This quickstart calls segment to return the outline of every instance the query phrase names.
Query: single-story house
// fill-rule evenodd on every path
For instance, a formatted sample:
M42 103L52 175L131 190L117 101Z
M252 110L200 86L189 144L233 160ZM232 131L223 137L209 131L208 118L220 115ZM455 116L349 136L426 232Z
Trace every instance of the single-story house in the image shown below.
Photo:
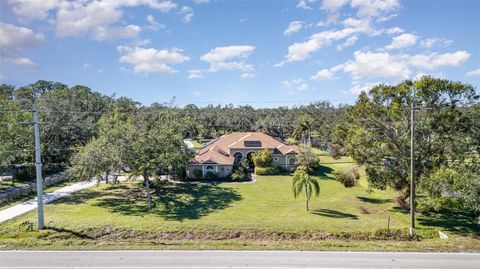
M201 170L204 176L209 172L214 172L220 177L227 177L232 171L234 165L238 164L246 158L253 169L252 154L267 149L273 153L273 165L288 170L295 166L296 156L300 150L299 146L289 144L283 141L260 132L235 132L224 135L202 146L195 157L190 161L188 172L188 177L193 177L193 171L197 170Z

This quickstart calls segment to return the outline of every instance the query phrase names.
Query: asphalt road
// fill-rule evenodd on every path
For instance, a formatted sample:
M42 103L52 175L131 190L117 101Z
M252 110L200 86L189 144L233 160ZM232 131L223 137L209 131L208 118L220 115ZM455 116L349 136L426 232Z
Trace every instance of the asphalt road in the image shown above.
M464 253L392 253L358 252L321 252L299 251L187 251L68 251L1 251L0 256L0 268L99 268L103 269L126 268L159 268L163 269L172 268L183 268L190 269L211 268L220 269L224 268L243 269L279 269L302 268L456 268L480 268L480 254Z

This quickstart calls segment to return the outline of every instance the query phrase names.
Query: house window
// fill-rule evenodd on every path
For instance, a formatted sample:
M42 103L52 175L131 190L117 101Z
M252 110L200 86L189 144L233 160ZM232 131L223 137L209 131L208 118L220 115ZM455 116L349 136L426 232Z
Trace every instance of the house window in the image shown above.
M207 166L206 165L205 172L206 173L211 172L215 172L215 167L211 165Z
M274 161L279 161L279 158L278 157L274 157Z
M293 157L292 156L289 160L289 164L292 165L294 165L296 161L297 160Z

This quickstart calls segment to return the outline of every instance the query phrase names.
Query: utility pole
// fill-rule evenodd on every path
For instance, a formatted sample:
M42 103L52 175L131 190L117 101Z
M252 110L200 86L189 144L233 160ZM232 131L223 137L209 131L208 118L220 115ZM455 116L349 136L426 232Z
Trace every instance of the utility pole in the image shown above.
M44 229L44 223L43 200L43 184L42 169L41 154L40 141L39 118L39 110L34 106L33 112L34 124L35 146L35 155L36 177L37 200L38 210L38 230Z
M414 182L415 165L414 159L415 153L414 143L415 119L415 110L416 110L414 102L415 100L415 90L413 87L412 92L412 97L410 113L411 132L410 137L411 150L410 155L410 177L411 181L410 186L410 211L411 219L410 231L410 236L412 239L414 235L415 223L415 180Z

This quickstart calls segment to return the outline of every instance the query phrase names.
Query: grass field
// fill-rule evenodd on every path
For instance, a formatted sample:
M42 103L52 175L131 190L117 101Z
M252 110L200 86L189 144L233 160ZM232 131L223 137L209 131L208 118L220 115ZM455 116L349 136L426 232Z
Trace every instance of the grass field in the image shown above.
M191 140L191 141L195 148L196 149L197 149L201 148L202 144L198 141L194 139Z
M349 189L332 179L332 171L348 168L348 164L333 164L324 166L315 174L320 180L321 192L319 197L311 200L310 211L305 211L305 199L294 199L291 190L291 176L258 176L256 183L188 184L163 186L155 201L156 205L152 211L146 211L145 193L138 182L129 182L116 185L101 185L81 192L46 206L45 214L46 222L52 229L39 232L19 231L25 221L35 222L36 212L31 212L24 216L0 225L0 248L76 248L80 249L117 248L236 249L335 249L368 250L480 250L480 241L474 224L469 222L467 216L452 212L448 212L418 216L419 231L423 239L419 241L408 241L401 235L378 239L375 235L380 231L385 231L389 222L391 230L404 235L409 225L409 214L395 208L393 201L396 193L388 190L368 192L364 180L357 186ZM436 230L445 231L450 237L449 241L437 239ZM322 156L322 161L328 163L336 161L327 156Z

